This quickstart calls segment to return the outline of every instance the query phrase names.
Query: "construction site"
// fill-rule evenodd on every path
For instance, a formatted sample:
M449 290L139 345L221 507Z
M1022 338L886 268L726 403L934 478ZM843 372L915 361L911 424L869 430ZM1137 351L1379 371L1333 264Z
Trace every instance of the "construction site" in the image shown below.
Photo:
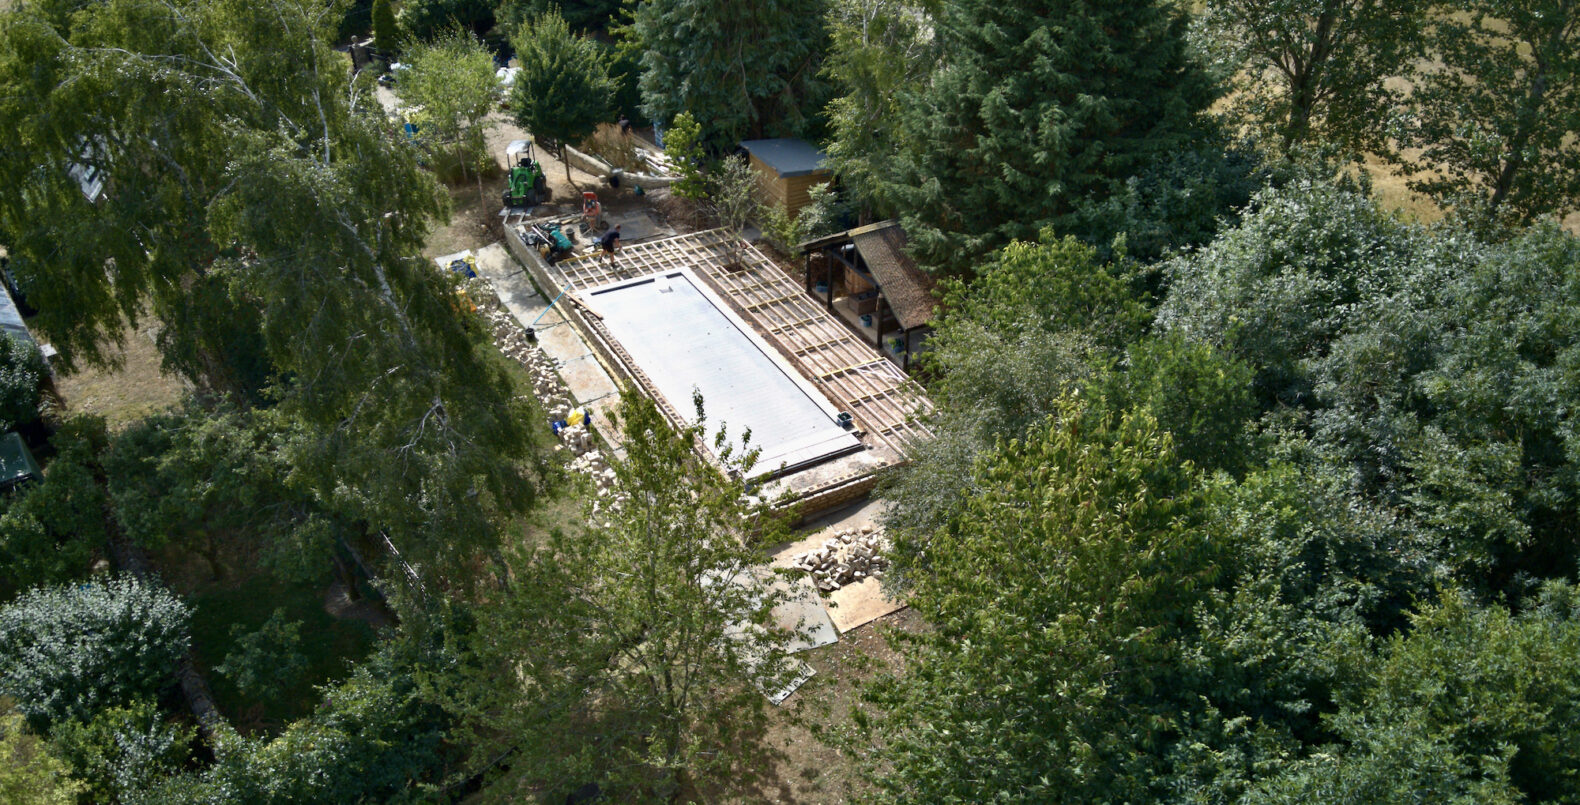
M933 436L927 423L933 405L906 370L933 317L932 282L910 262L899 227L888 221L808 241L786 256L755 244L756 232L687 226L694 218L648 175L636 180L659 188L647 193L611 184L606 167L575 153L570 164L593 181L541 189L544 173L530 141L514 140L504 149L509 170L495 243L434 257L439 267L471 278L464 283L501 351L527 368L532 391L547 413L570 471L592 481L595 512L616 500L615 464L625 456L617 409L626 390L648 397L677 430L701 424L706 436L694 444L699 457L728 472L740 472L761 500L788 511L798 525L788 543L766 547L766 561L789 574L761 578L787 595L772 617L792 638L794 653L832 645L861 627L905 608L882 587L891 547L881 521L885 503L869 496L883 471L905 464L912 448ZM776 704L784 704L815 672L813 655L802 655L794 681L762 692ZM714 452L727 444L734 458L753 451L756 459L746 468ZM618 230L619 244L612 255L602 248L604 237Z
M543 349L560 361L575 402L596 414L611 404L612 386L628 385L653 399L677 427L696 423L695 394L701 397L710 433L723 426L736 444L749 431L751 448L762 451L751 472L767 481L767 494L797 505L804 518L857 499L871 489L877 471L903 463L907 446L931 435L920 419L930 405L918 384L812 296L753 244L734 243L723 229L671 235L656 231L639 211L621 222L634 235L611 262L582 237L582 246L550 263L538 247L545 222L554 222L559 232L574 228L565 218L520 221L507 228L507 246L534 282L541 298L556 300L554 315L530 324ZM605 376L582 377L595 368Z

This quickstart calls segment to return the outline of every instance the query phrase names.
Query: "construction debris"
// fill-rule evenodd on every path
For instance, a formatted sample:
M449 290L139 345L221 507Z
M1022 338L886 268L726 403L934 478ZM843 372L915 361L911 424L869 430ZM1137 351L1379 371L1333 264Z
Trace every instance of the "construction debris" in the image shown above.
M847 529L824 541L823 546L795 556L792 561L792 566L810 573L819 590L826 593L869 577L881 577L890 564L886 554L892 545L879 529L865 524L858 529Z
M478 299L478 312L488 327L493 341L503 354L524 366L531 377L533 395L548 413L550 422L561 443L555 447L556 451L570 451L572 458L567 467L572 471L592 478L600 496L607 494L615 475L593 437L590 411L577 406L559 374L559 362L547 354L528 337L527 332L503 305L490 285L484 280L467 280L465 285L471 295ZM566 423L558 428L554 423Z

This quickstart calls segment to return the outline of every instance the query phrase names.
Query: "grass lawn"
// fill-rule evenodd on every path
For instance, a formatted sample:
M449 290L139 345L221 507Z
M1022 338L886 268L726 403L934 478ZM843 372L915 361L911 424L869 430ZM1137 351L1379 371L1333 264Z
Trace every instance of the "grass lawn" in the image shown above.
M107 350L119 359L120 365L112 368L83 367L72 374L57 376L56 384L67 414L91 414L104 417L112 430L120 430L150 415L177 407L188 390L179 378L163 373L160 354L152 338L161 324L148 316L137 330L127 332L123 343Z
M293 719L309 714L321 699L316 687L346 677L351 664L367 656L377 637L372 627L358 619L338 619L325 610L327 584L297 583L289 585L261 572L235 584L209 586L186 597L194 609L192 625L193 641L200 669L206 675L220 708L237 728L246 733L276 730ZM260 702L241 694L230 681L213 670L236 645L230 630L235 624L247 633L258 629L280 607L288 621L301 621L299 652L307 658L307 667L276 699Z

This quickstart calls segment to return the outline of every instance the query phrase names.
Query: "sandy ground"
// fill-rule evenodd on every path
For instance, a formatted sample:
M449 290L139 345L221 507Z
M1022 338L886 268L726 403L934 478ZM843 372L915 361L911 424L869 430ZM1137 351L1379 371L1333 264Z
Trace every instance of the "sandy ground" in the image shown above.
M772 714L770 724L762 739L766 750L759 764L763 779L757 787L740 797L741 801L800 803L856 803L871 800L871 788L860 775L857 759L843 754L818 737L821 730L848 726L850 712L859 699L860 685L895 667L901 657L890 645L889 636L897 632L917 632L926 627L913 610L905 609L842 635L838 643L796 655L814 668L818 673Z
M505 183L504 171L505 149L512 140L527 138L527 132L512 122L505 113L496 112L489 116L485 137L488 150L498 168L496 174L479 183L475 180L449 186L452 207L450 222L435 228L424 249L424 256L433 257L470 248L477 248L503 237L500 225L501 197ZM592 174L573 168L567 173L566 167L555 155L539 150L537 157L543 165L551 197L541 214L580 212L582 191L590 190L598 193L607 214L649 206L649 202L625 192L615 193Z

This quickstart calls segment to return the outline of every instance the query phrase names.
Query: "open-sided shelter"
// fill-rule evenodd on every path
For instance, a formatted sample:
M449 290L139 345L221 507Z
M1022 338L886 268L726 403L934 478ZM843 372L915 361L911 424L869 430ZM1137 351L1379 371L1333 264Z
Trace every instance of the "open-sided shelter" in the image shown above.
M827 309L871 338L874 345L908 371L910 357L928 331L935 307L935 279L920 269L906 251L907 237L897 221L887 220L805 242L798 247L807 260L806 292L822 299Z

